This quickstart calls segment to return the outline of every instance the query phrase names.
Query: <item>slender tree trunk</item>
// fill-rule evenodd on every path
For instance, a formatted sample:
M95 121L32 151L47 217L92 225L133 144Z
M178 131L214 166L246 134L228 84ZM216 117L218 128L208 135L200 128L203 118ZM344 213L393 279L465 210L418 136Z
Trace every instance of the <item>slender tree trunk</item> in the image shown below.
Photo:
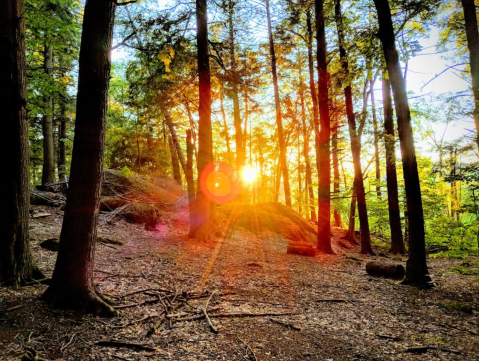
M278 202L279 198L279 194L281 181L281 167L280 162L278 157L278 160L276 164L275 177L275 186L274 190L273 199L274 202Z
M374 91L374 81L373 78L370 82L371 92L371 100L372 110L374 137L375 160L376 176L376 193L378 198L382 198L381 189L381 184L380 186L381 180L380 162L379 153L379 137L378 124L377 120L376 111Z
M210 238L210 224L214 211L214 204L205 194L202 189L207 183L201 179L206 179L205 169L207 165L213 162L212 130L211 117L211 93L210 70L208 47L207 0L196 0L197 34L198 60L199 86L199 115L198 138L199 145L198 150L197 162L199 186L197 188L197 192L195 202L195 223L191 226L189 236L196 238Z
M371 244L370 233L369 226L363 177L361 166L360 155L361 149L359 137L357 133L355 116L353 106L351 85L347 85L344 89L346 107L353 160L354 168L354 187L357 197L358 214L360 223L361 239L361 253L366 254L373 254ZM349 66L346 51L344 45L344 35L340 0L336 0L335 12L338 35L340 57L345 78L349 78Z
M348 229L348 241L353 244L357 244L357 243L355 235L355 228L356 210L357 198L355 190L353 186L350 207L350 211Z
M330 194L331 177L330 160L330 139L331 131L329 101L328 86L328 81L329 75L327 69L327 53L325 31L324 4L324 0L315 0L316 27L317 49L318 81L318 100L320 120L320 129L318 143L318 161L318 235L317 250L321 253L334 254L331 244L331 225L330 219L331 215Z
M236 4L236 0L229 0L228 7L229 49L230 60L231 94L231 98L233 102L233 112L235 132L236 154L236 162L237 170L239 173L245 164L245 147L243 139L242 127L242 123L240 115L240 111L238 89L239 78L236 69L235 44L234 17L234 9Z
M301 153L301 149L299 131L298 134L298 140L297 145L298 143L297 152L297 159L298 165L297 163L298 181L298 201L299 199L298 206L298 212L302 217L302 209L303 197L302 178L302 174Z
M393 91L398 125L398 131L400 142L404 175L409 229L409 258L407 262L405 284L430 284L431 280L429 276L426 261L424 220L419 177L417 165L411 119L406 90L397 52L390 8L387 0L374 0L378 15L379 25L379 34Z
M56 307L65 308L74 308L97 314L110 316L116 314L115 310L104 302L97 294L93 280L93 270L99 206L103 169L104 144L111 63L110 58L116 3L110 0L87 0L85 6L79 64L79 76L74 143L72 157L70 184L60 238L59 251L50 286L43 295L43 299Z
M190 225L194 225L196 223L194 218L195 216L194 212L195 192L195 185L193 173L193 164L194 144L192 138L192 130L187 130L186 138L187 146L187 156L186 169L185 176L187 184L187 191L188 195L189 205Z
M61 116L60 120L58 124L58 162L57 160L58 168L58 172L59 180L63 181L66 175L66 146L65 142L67 138L66 127L68 120L68 115L66 105L66 101L61 101Z
M332 152L333 174L334 181L333 188L333 193L335 196L339 195L340 189L339 161L338 156L339 158L338 141L338 130L339 128L336 120L332 129ZM335 227L342 227L341 216L336 208L333 210L334 224Z
M245 122L244 120L243 143L243 147L245 154L245 161L246 163L246 158L247 150L246 152L248 134L247 131L249 116L248 95L246 90L245 89L244 98L244 116ZM251 162L251 143L250 145L250 164ZM250 138L251 136L251 123L250 125Z
M287 151L283 132L282 115L279 93L276 63L276 58L274 46L270 11L269 0L266 0L266 5L269 40L269 47L271 59L272 74L273 78L274 94L276 113L276 121L278 133L279 145L280 153L279 157L282 175L283 177L283 182L286 206L291 207L291 195L286 153Z
M0 12L0 118L2 127L0 134L0 167L2 174L0 181L0 284L19 286L33 278L37 278L42 275L35 266L31 255L28 224L29 214L29 167L28 126L26 106L26 81L24 9L23 0L7 0L2 2L2 8Z
M54 150L53 127L53 96L49 94L44 96L44 111L42 123L43 145L43 162L42 181L42 185L49 183L53 183L55 179ZM53 69L53 45L45 45L44 64L45 72L50 79L52 77Z
M397 176L396 167L395 144L395 138L393 116L393 111L391 95L390 80L383 76L383 93L384 115L385 142L386 158L386 169L389 219L391 234L391 245L390 252L397 254L405 254L405 249L401 226Z
M179 184L182 185L182 182L180 169L180 165L177 154L175 145L174 144L171 134L168 138L170 154L171 158L172 165L173 175L174 180ZM186 169L186 164L185 166L185 171Z
M464 13L466 35L469 53L470 65L471 69L472 87L474 98L475 107L474 110L474 117L476 129L476 142L479 149L479 41L478 24L476 12L475 0L461 0Z
M230 145L229 129L227 124L223 101L223 91L221 91L220 98L220 106L223 119L224 130L225 134L225 138L227 150L227 154L228 164L231 166L233 163L231 150Z
M311 167L309 154L310 148L308 129L306 122L306 107L304 99L304 85L301 80L300 89L300 93L301 115L302 124L303 142L304 143L303 150L303 156L305 161L306 175L306 195L308 199L306 203L310 205L310 218L313 222L317 220L315 207L314 204L314 194L312 182L312 171Z
M173 143L177 158L178 159L182 169L185 174L186 170L186 163L181 145L179 141L173 121L169 112L165 106L163 109L164 110L165 120L170 131Z

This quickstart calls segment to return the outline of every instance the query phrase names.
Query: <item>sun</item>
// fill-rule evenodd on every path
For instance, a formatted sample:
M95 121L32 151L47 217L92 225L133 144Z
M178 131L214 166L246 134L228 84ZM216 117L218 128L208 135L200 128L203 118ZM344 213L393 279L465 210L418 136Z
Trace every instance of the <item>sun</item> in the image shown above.
M242 171L242 177L243 181L247 183L251 183L255 180L257 175L256 170L256 169L250 166L245 166Z

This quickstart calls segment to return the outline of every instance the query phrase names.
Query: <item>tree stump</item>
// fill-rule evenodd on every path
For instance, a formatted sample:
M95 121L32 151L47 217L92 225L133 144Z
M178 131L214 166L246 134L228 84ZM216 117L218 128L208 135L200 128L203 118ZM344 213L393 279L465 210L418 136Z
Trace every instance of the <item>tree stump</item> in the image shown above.
M404 266L399 264L395 264L374 261L366 263L366 271L369 275L397 279L403 279L405 275L405 271Z

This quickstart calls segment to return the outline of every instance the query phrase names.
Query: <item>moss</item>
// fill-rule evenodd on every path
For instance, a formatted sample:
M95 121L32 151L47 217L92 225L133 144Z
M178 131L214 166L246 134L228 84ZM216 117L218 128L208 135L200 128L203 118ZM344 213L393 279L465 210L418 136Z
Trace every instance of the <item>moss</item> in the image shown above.
M471 303L458 301L449 301L445 303L445 307L450 310L453 310L465 313L471 314L473 313L473 309Z

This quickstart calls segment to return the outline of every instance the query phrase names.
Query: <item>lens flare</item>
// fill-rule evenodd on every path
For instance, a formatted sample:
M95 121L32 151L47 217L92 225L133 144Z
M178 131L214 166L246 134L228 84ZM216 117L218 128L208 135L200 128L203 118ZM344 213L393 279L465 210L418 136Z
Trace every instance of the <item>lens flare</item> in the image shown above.
M242 179L247 183L251 183L255 180L257 175L256 170L256 169L250 166L245 166L242 171Z
M203 171L200 177L200 186L203 193L211 200L218 203L228 202L234 199L238 194L240 189L240 185L236 178L232 169L228 165L218 162L208 164Z

